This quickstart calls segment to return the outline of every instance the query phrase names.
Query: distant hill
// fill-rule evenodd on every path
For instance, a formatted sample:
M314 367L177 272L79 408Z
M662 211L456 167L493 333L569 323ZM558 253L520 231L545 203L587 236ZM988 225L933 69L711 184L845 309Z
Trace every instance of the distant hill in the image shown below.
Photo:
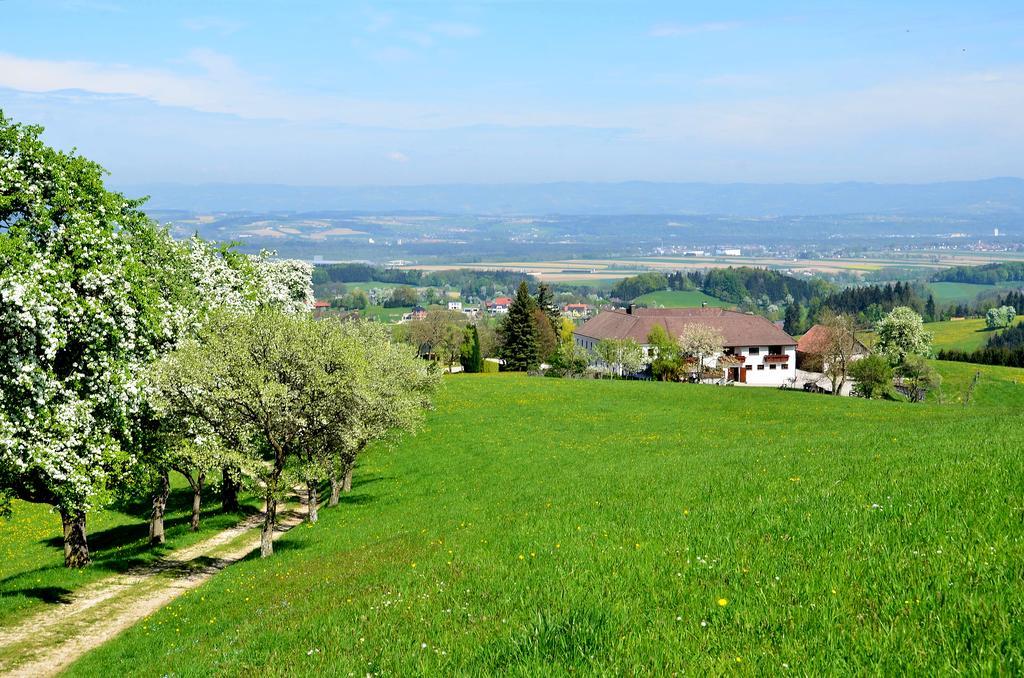
M123 185L118 188L133 196L150 195L149 210L288 212L327 210L394 213L403 211L451 214L594 214L617 215L629 214L724 215L741 217L862 214L967 215L1024 215L1024 178L996 178L982 180L916 184L885 184L856 182L813 184L736 184L632 182L616 183L472 184L340 187L257 184L161 184Z

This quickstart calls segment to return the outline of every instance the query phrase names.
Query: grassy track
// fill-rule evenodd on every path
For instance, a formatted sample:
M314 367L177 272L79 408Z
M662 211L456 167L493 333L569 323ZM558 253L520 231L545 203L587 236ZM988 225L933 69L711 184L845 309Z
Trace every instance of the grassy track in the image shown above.
M1020 370L985 368L974 406L872 402L773 390L630 382L569 381L501 375L466 375L450 378L425 431L391 450L370 451L357 472L355 489L340 508L322 511L320 525L288 532L271 560L248 560L232 567L72 666L71 675L491 674L640 673L821 673L1020 673L1024 649L1023 435L1018 416L1024 397ZM965 385L977 366L941 363L950 395Z
M174 548L188 545L234 525L246 515L255 511L255 501L246 502L241 513L220 513L218 500L208 491L200 532L192 533L189 526L192 496L183 478L174 473L165 526L167 545L155 549L148 545L148 508L145 502L120 504L112 508L91 513L88 517L88 535L93 564L80 571L64 569L60 517L47 506L15 501L11 519L0 519L0 625L10 625L13 621L63 600L72 592L103 577L151 562Z
M698 307L704 302L713 307L733 308L735 305L710 296L700 291L694 290L681 291L669 290L665 290L646 294L636 298L635 302L655 307L662 306L667 308Z

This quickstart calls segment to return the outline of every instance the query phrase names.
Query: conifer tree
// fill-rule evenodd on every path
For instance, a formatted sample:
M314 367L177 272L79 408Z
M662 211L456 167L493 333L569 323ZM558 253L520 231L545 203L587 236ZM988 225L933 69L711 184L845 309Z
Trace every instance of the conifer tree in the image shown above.
M478 373L482 371L482 365L483 361L481 349L479 333L476 325L469 325L466 330L467 338L466 344L463 348L462 365L466 373Z
M551 323L552 329L557 335L560 325L561 314L555 302L550 288L547 284L543 282L539 284L536 299L537 305L545 314Z
M505 362L506 369L514 371L525 371L536 367L539 363L538 337L533 315L533 311L537 308L536 302L529 292L527 284L524 280L520 284L515 297L501 326L501 355Z
M786 309L784 319L784 330L791 335L798 334L801 328L802 312L799 302L793 301Z

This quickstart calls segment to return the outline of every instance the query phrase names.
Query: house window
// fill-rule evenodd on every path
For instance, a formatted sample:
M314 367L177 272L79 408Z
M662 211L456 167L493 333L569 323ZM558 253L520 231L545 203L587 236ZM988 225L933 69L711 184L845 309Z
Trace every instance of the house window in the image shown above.
M748 350L748 354L751 355L758 355L760 352L760 347L750 347Z
M756 366L758 370L763 370L765 369L765 365L764 364L760 364Z
M769 369L774 370L778 369L777 368L777 366L775 363L771 363L773 364L770 364Z
M781 346L769 346L769 355L782 355L783 351Z

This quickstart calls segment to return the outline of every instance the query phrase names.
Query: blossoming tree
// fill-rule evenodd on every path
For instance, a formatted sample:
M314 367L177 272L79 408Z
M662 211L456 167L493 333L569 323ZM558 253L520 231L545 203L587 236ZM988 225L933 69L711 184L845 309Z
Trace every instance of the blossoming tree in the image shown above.
M41 128L15 124L0 113L0 487L8 496L54 505L63 520L66 565L84 566L90 561L86 533L86 511L103 502L109 491L109 481L134 463L135 418L143 401L139 380L140 369L176 330L173 309L137 244L158 241L162 236L139 209L139 203L103 188L103 169L80 156L51 149L40 140Z

